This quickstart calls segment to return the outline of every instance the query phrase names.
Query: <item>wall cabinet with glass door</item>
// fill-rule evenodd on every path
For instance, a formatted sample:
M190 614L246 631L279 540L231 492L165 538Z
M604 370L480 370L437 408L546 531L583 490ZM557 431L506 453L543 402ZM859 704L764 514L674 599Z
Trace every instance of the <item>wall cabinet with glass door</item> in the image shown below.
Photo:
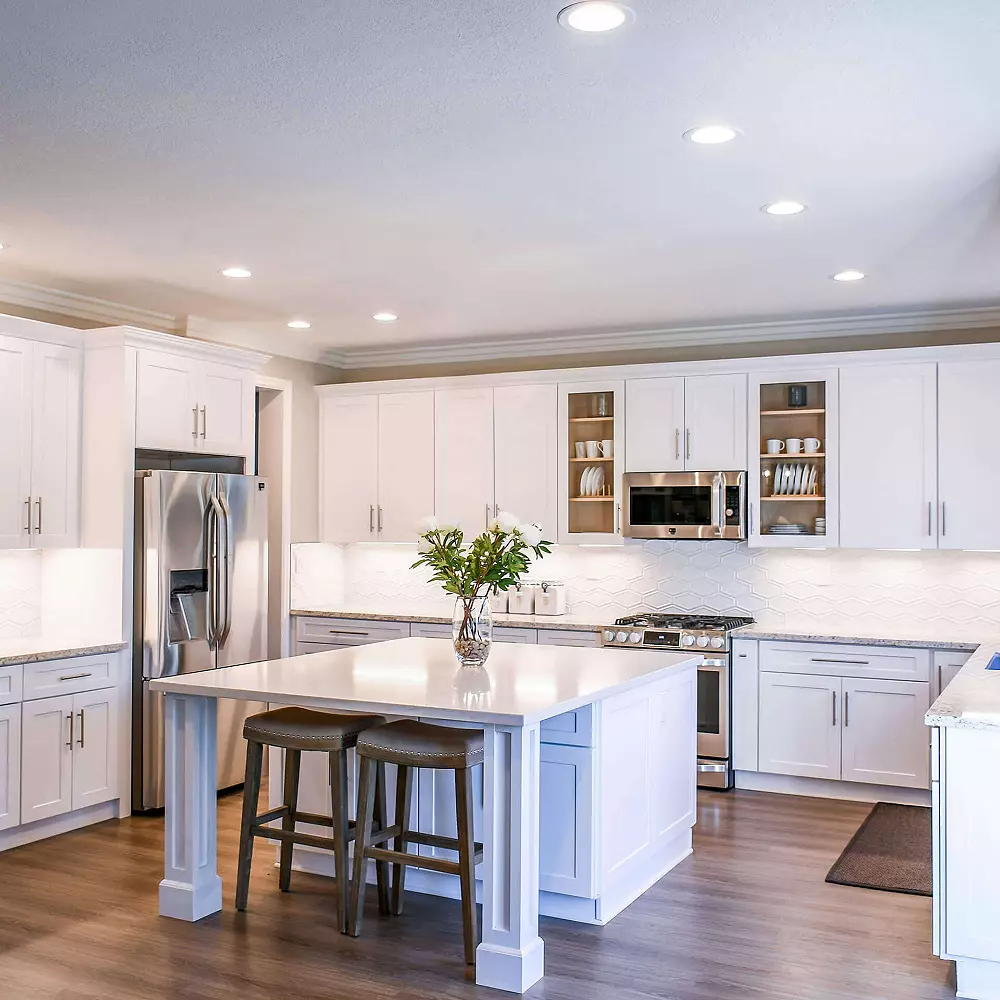
M748 541L755 546L830 547L838 545L838 374L836 369L768 373L750 376L749 413Z
M559 448L560 486L559 541L565 543L592 544L617 544L622 541L621 480L623 468L622 454L624 446L624 381L559 385Z

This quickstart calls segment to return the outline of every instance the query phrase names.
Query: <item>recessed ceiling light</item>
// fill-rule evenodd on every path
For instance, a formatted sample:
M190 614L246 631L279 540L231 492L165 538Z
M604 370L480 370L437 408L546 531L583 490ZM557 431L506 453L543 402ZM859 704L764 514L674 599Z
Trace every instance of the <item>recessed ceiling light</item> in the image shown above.
M733 140L739 134L736 129L725 125L711 125L693 128L683 133L683 137L691 142L699 144L720 144Z
M241 267L229 267L222 270L221 274L226 277L231 278L247 278L251 277L251 273L248 269Z
M763 205L762 210L769 215L780 216L794 215L802 212L807 208L804 204L796 201L788 200L783 200Z
M287 328L295 330L303 330L310 329L311 325L308 321L298 319L287 322Z
M374 313L372 318L378 322L387 323L395 322L398 318L396 314L389 311L382 311Z
M585 32L606 32L619 27L627 21L634 21L634 12L625 5L607 0L583 0L583 2L574 3L559 11L557 18L560 24L565 27Z
M852 282L861 280L866 277L865 273L859 270L853 269L846 269L832 275L832 279L839 282Z

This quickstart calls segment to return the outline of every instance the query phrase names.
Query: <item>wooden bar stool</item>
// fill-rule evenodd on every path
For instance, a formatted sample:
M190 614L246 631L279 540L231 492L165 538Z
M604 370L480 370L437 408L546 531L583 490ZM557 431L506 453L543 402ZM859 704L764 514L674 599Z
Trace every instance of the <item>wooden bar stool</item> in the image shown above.
M355 839L357 825L348 819L348 785L347 752L365 729L385 723L384 716L336 714L297 707L284 707L250 716L245 721L243 734L247 742L247 753L235 905L237 910L246 910L254 839L258 837L280 841L279 888L284 892L289 891L293 846L297 844L332 851L335 859L338 917L341 931L346 933L348 912L348 843ZM332 817L302 812L297 807L301 751L328 752L332 802ZM282 806L257 814L264 746L280 747L285 751L283 802ZM385 799L384 766L380 764L373 790L375 821L380 830L385 828ZM333 837L323 837L294 831L297 822L332 827ZM388 905L388 865L377 865L380 898ZM266 825L278 819L282 821L280 830Z
M482 859L483 845L473 841L472 767L484 761L484 740L482 731L435 726L409 719L374 727L359 735L356 747L360 768L357 821L348 933L355 937L360 933L364 896L365 859L393 864L391 913L402 914L405 867L411 866L460 876L466 964L474 966L478 933L475 891L475 865ZM408 829L414 767L455 770L458 838L427 834ZM378 774L387 762L398 765L394 826L373 831L373 820L378 823ZM458 851L458 862L409 853L406 849L409 843ZM380 913L390 912L380 891ZM393 849L377 846L393 838Z

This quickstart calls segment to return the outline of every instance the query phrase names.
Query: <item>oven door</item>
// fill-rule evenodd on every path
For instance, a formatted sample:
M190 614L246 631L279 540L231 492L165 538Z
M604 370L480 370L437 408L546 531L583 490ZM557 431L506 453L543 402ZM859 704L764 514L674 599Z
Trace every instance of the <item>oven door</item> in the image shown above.
M624 475L623 482L626 511L624 533L626 537L640 538L713 539L742 539L746 537L744 519L746 505L745 490L746 472L693 472L689 473L632 473Z
M726 760L730 755L730 683L728 658L706 657L697 672L697 752L699 758L705 757Z

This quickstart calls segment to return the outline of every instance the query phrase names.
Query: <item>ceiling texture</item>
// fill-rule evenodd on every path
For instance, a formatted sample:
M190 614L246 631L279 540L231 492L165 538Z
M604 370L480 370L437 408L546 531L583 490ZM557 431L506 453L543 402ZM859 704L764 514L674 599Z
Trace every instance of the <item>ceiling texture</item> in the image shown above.
M0 16L0 244L0 278L256 331L279 353L299 353L301 345L347 350L764 320L1000 304L1000 9L996 0L632 0L636 21L604 36L570 32L556 23L560 0L87 0L7 0ZM722 146L696 146L680 138L689 127L721 121L741 129L740 139ZM797 217L774 218L759 209L776 199L798 199L809 207ZM868 279L845 285L828 277L842 268L861 268ZM253 270L249 281L225 280L218 271L233 264ZM370 315L387 308L399 322L378 325ZM296 316L312 321L309 332L284 328Z

